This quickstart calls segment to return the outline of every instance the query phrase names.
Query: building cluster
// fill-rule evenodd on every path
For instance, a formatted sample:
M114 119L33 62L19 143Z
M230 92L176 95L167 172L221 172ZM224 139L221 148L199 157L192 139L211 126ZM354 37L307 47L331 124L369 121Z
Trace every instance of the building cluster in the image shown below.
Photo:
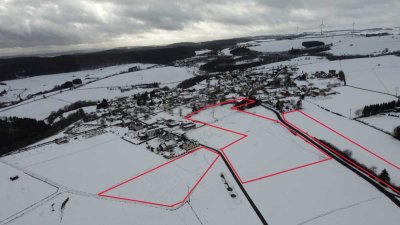
M241 70L222 72L204 73L209 77L202 81L195 83L189 88L179 88L157 87L151 88L144 92L128 97L122 97L115 99L109 103L109 107L105 109L98 109L92 116L97 119L93 122L102 125L122 127L126 129L123 139L137 145L146 145L147 149L168 158L175 157L199 146L197 142L186 137L187 133L200 126L184 119L185 115L198 110L207 105L232 99L242 97L257 99L266 104L270 104L283 111L301 108L303 99L308 96L313 97L332 95L336 93L334 88L344 84L335 70L320 71L310 74L299 72L296 66L281 65L273 67L259 66ZM196 56L191 60L180 61L179 64L198 63L208 57Z

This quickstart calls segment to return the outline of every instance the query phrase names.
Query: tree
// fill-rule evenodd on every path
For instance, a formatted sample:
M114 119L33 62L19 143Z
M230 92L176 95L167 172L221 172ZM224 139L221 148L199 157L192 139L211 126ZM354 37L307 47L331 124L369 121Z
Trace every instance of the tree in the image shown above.
M393 132L393 136L398 139L400 140L400 126L398 126L394 128Z
M100 109L104 109L108 108L109 104L108 106L108 103L106 99L103 99L101 103L97 105L97 107L95 108Z
M380 173L378 177L383 181L387 183L390 183L390 179L391 181L389 174L386 169L383 169L381 173Z
M344 72L341 70L338 72L339 80L340 80L344 82L344 85L346 85L346 81Z
M71 82L75 85L77 85L82 84L82 80L78 78L78 79L71 80L73 81Z
M306 48L318 47L326 45L324 44L326 43L319 41L304 41L306 42L302 42L302 46L304 46Z
M302 109L302 101L303 100L299 99L296 104L296 109Z
M68 81L64 83L59 87L62 89L64 89L73 87L73 83L70 81Z

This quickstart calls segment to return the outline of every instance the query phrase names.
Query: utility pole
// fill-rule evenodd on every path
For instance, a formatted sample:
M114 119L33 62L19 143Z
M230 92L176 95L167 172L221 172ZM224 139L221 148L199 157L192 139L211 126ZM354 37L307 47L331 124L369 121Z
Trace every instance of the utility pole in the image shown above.
M350 108L349 117L351 120L352 113L352 109Z
M355 22L353 22L352 25L352 32L354 35L355 31Z

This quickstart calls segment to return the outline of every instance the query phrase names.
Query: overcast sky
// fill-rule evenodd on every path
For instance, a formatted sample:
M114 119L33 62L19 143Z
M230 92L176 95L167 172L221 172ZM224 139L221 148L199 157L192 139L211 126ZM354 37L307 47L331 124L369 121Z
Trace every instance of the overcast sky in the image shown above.
M316 31L323 18L327 29L350 29L354 20L357 28L384 27L399 26L399 18L400 0L180 0L48 0L0 0L0 55L71 50L93 48L108 48L122 46L156 45L187 41L197 41L253 35L284 33L295 33L298 26L300 32L307 31Z

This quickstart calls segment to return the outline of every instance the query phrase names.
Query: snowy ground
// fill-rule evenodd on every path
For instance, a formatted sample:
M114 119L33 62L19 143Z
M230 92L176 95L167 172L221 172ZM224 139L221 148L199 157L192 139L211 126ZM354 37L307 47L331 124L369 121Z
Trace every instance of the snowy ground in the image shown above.
M357 110L362 110L364 106L373 104L389 102L397 99L393 96L367 91L345 86L332 89L338 93L338 94L323 96L312 97L306 98L306 100L340 114L344 116L354 118L357 114Z
M384 113L386 114L372 116L364 118L360 118L359 120L363 121L373 126L383 130L387 132L392 133L395 127L400 126L400 119L399 117L389 116L388 114L399 116L400 116L400 113Z
M250 183L245 186L251 196L263 214L267 219L269 224L279 225L296 224L363 224L374 225L379 224L396 225L400 219L399 209L391 201L361 178L334 161L333 160L318 164L298 170Z
M73 90L64 92L34 101L28 100L27 104L24 102L19 104L18 107L13 107L9 109L5 108L0 110L0 116L10 116L25 117L39 119L45 119L52 111L56 111L65 106L80 100L97 101L104 99L110 99L118 97L129 96L146 90L150 91L153 89L143 89L137 88L129 91L121 92L117 87L122 87L144 83L161 82L160 87L167 86L172 87L177 85L179 81L189 78L194 75L188 73L184 68L174 67L163 67L161 68L157 68L114 76L106 79L101 80Z
M11 224L50 224L59 223L62 217L62 224L125 224L127 220L137 224L206 224L243 223L260 224L259 220L236 184L222 160L218 159L190 196L190 207L187 203L175 210L169 210L152 206L107 198L98 198L97 193L133 176L166 162L166 160L142 147L129 144L113 134L109 133L89 139L80 139L67 144L29 151L9 156L3 159L26 170L33 171L50 180L57 183L69 192L59 196L26 213L23 217L13 220ZM165 200L176 200L186 194L187 186L179 186L186 181L192 181L216 158L216 154L206 151L200 151L190 155L182 161L177 161L148 177L143 177L145 182L151 180L151 183L142 183L134 187L128 186L121 186L131 195L137 194L151 198L159 197ZM23 201L38 199L48 191L53 191L45 185L29 181L36 191L40 190L40 194L33 194ZM220 177L222 172L225 176L237 197L231 197ZM61 204L68 196L70 199L62 213L60 208ZM25 191L18 189L25 187L18 185L14 193L20 195ZM4 216L10 216L10 212L1 210ZM5 173L5 179L14 174L13 170L11 174ZM3 185L12 184L8 181L0 183ZM6 187L7 193L12 190ZM54 202L54 213L51 206ZM165 195L160 195L155 193L165 193ZM27 178L23 177L19 181Z
M325 159L326 156L289 131L278 123L241 112L231 110L232 105L227 105L205 110L192 117L195 120L212 122L212 125L217 126L247 135L247 137L225 149L224 151L241 178L243 182L269 175L310 163ZM217 131L210 133L210 129L202 130L203 127L198 129L195 134L190 134L190 137L209 142L215 141L215 143L208 143L214 147L226 146L233 141L224 139L210 138L210 136L218 137L228 133L228 137L236 136L236 140L242 137L241 135L233 134L223 130L214 129ZM270 116L269 112L262 114L261 109L256 109L263 116ZM217 132L223 133L220 135L213 135ZM200 136L203 134L207 135L204 137Z
M62 84L67 81L71 81L74 79L81 79L84 84L94 80L100 79L111 75L126 71L130 68L135 66L139 66L142 70L154 65L148 64L139 64L135 63L133 64L128 64L108 67L91 70L86 70L74 72L57 74L45 75L32 77L28 78L5 81L1 82L6 84L6 86L0 85L0 92L3 88L9 92L3 98L3 100L8 99L11 101L14 100L19 100L18 95L25 99L28 95L37 93L42 91L51 90L54 86Z
M377 37L367 37L356 34L354 35L345 32L338 35L315 35L297 39L287 40L269 40L246 43L248 44L257 45L249 47L249 48L256 51L265 52L272 52L287 51L293 48L304 48L301 42L310 41L321 41L327 44L334 44L328 52L337 55L358 55L381 54L386 48L391 52L400 50L400 38L397 31L393 31L393 35Z
M13 215L43 199L58 191L56 188L40 181L2 162L0 162L0 206L0 223L9 217ZM19 179L11 182L10 178L15 176L19 176Z
M193 188L195 188L197 183L213 164L218 157L216 153L210 151L202 148L184 156L170 163L164 164L156 169L147 171L139 176L135 176L132 180L104 193L106 196L110 196L129 199L139 201L144 201L157 204L172 205L176 204L185 199L185 198Z
M305 104L304 112L323 123L345 136L358 143L374 153L397 166L400 166L400 162L399 141L395 139L391 136L363 124L356 121L335 115L310 104ZM329 130L298 112L285 114L285 116L288 121L299 127L307 132L311 135L329 142L342 150L350 150L354 153L351 155L361 163L368 166L370 169L373 165L378 168L376 170L379 174L382 169L387 169L393 182L398 185L400 184L400 171L396 168L367 152L363 149Z
M399 88L400 80L400 76L397 75L400 67L400 57L394 56L383 56L381 57L367 58L351 59L347 60L325 61L315 62L311 64L299 66L299 72L303 71L311 74L317 71L327 71L333 69L338 71L341 70L345 73L347 84L354 86L371 90L378 91L395 95L396 93L396 88Z
M185 68L168 66L169 67L154 68L152 69L128 73L113 77L89 84L85 88L109 87L112 86L124 86L157 82L160 83L160 87L166 86L173 87L177 85L181 81L189 78L194 75L189 73Z
M18 154L5 157L5 159L14 164L51 179L59 184L69 188L94 194L106 189L124 180L156 166L166 161L163 157L150 152L143 146L132 145L113 134L109 133L88 139L84 139L60 145L53 145Z
M190 205L186 203L181 207L175 210L169 210L146 205L123 201L119 201L108 198L96 198L92 196L88 196L72 194L64 194L45 204L33 211L9 223L14 225L33 224L56 224L60 223L61 215L60 204L68 197L70 198L63 213L62 224L70 225L83 224L126 224L128 220L130 224L135 224L139 225L144 224L158 225L169 224L177 224L181 225L188 224L198 225L205 224L261 224L251 207L244 196L240 191L236 191L237 195L236 199L231 198L220 178L220 174L224 172L226 179L233 180L223 161L219 159L210 170L208 174L199 185L190 197ZM51 211L51 203L55 203L55 212ZM234 192L238 187L233 185Z

